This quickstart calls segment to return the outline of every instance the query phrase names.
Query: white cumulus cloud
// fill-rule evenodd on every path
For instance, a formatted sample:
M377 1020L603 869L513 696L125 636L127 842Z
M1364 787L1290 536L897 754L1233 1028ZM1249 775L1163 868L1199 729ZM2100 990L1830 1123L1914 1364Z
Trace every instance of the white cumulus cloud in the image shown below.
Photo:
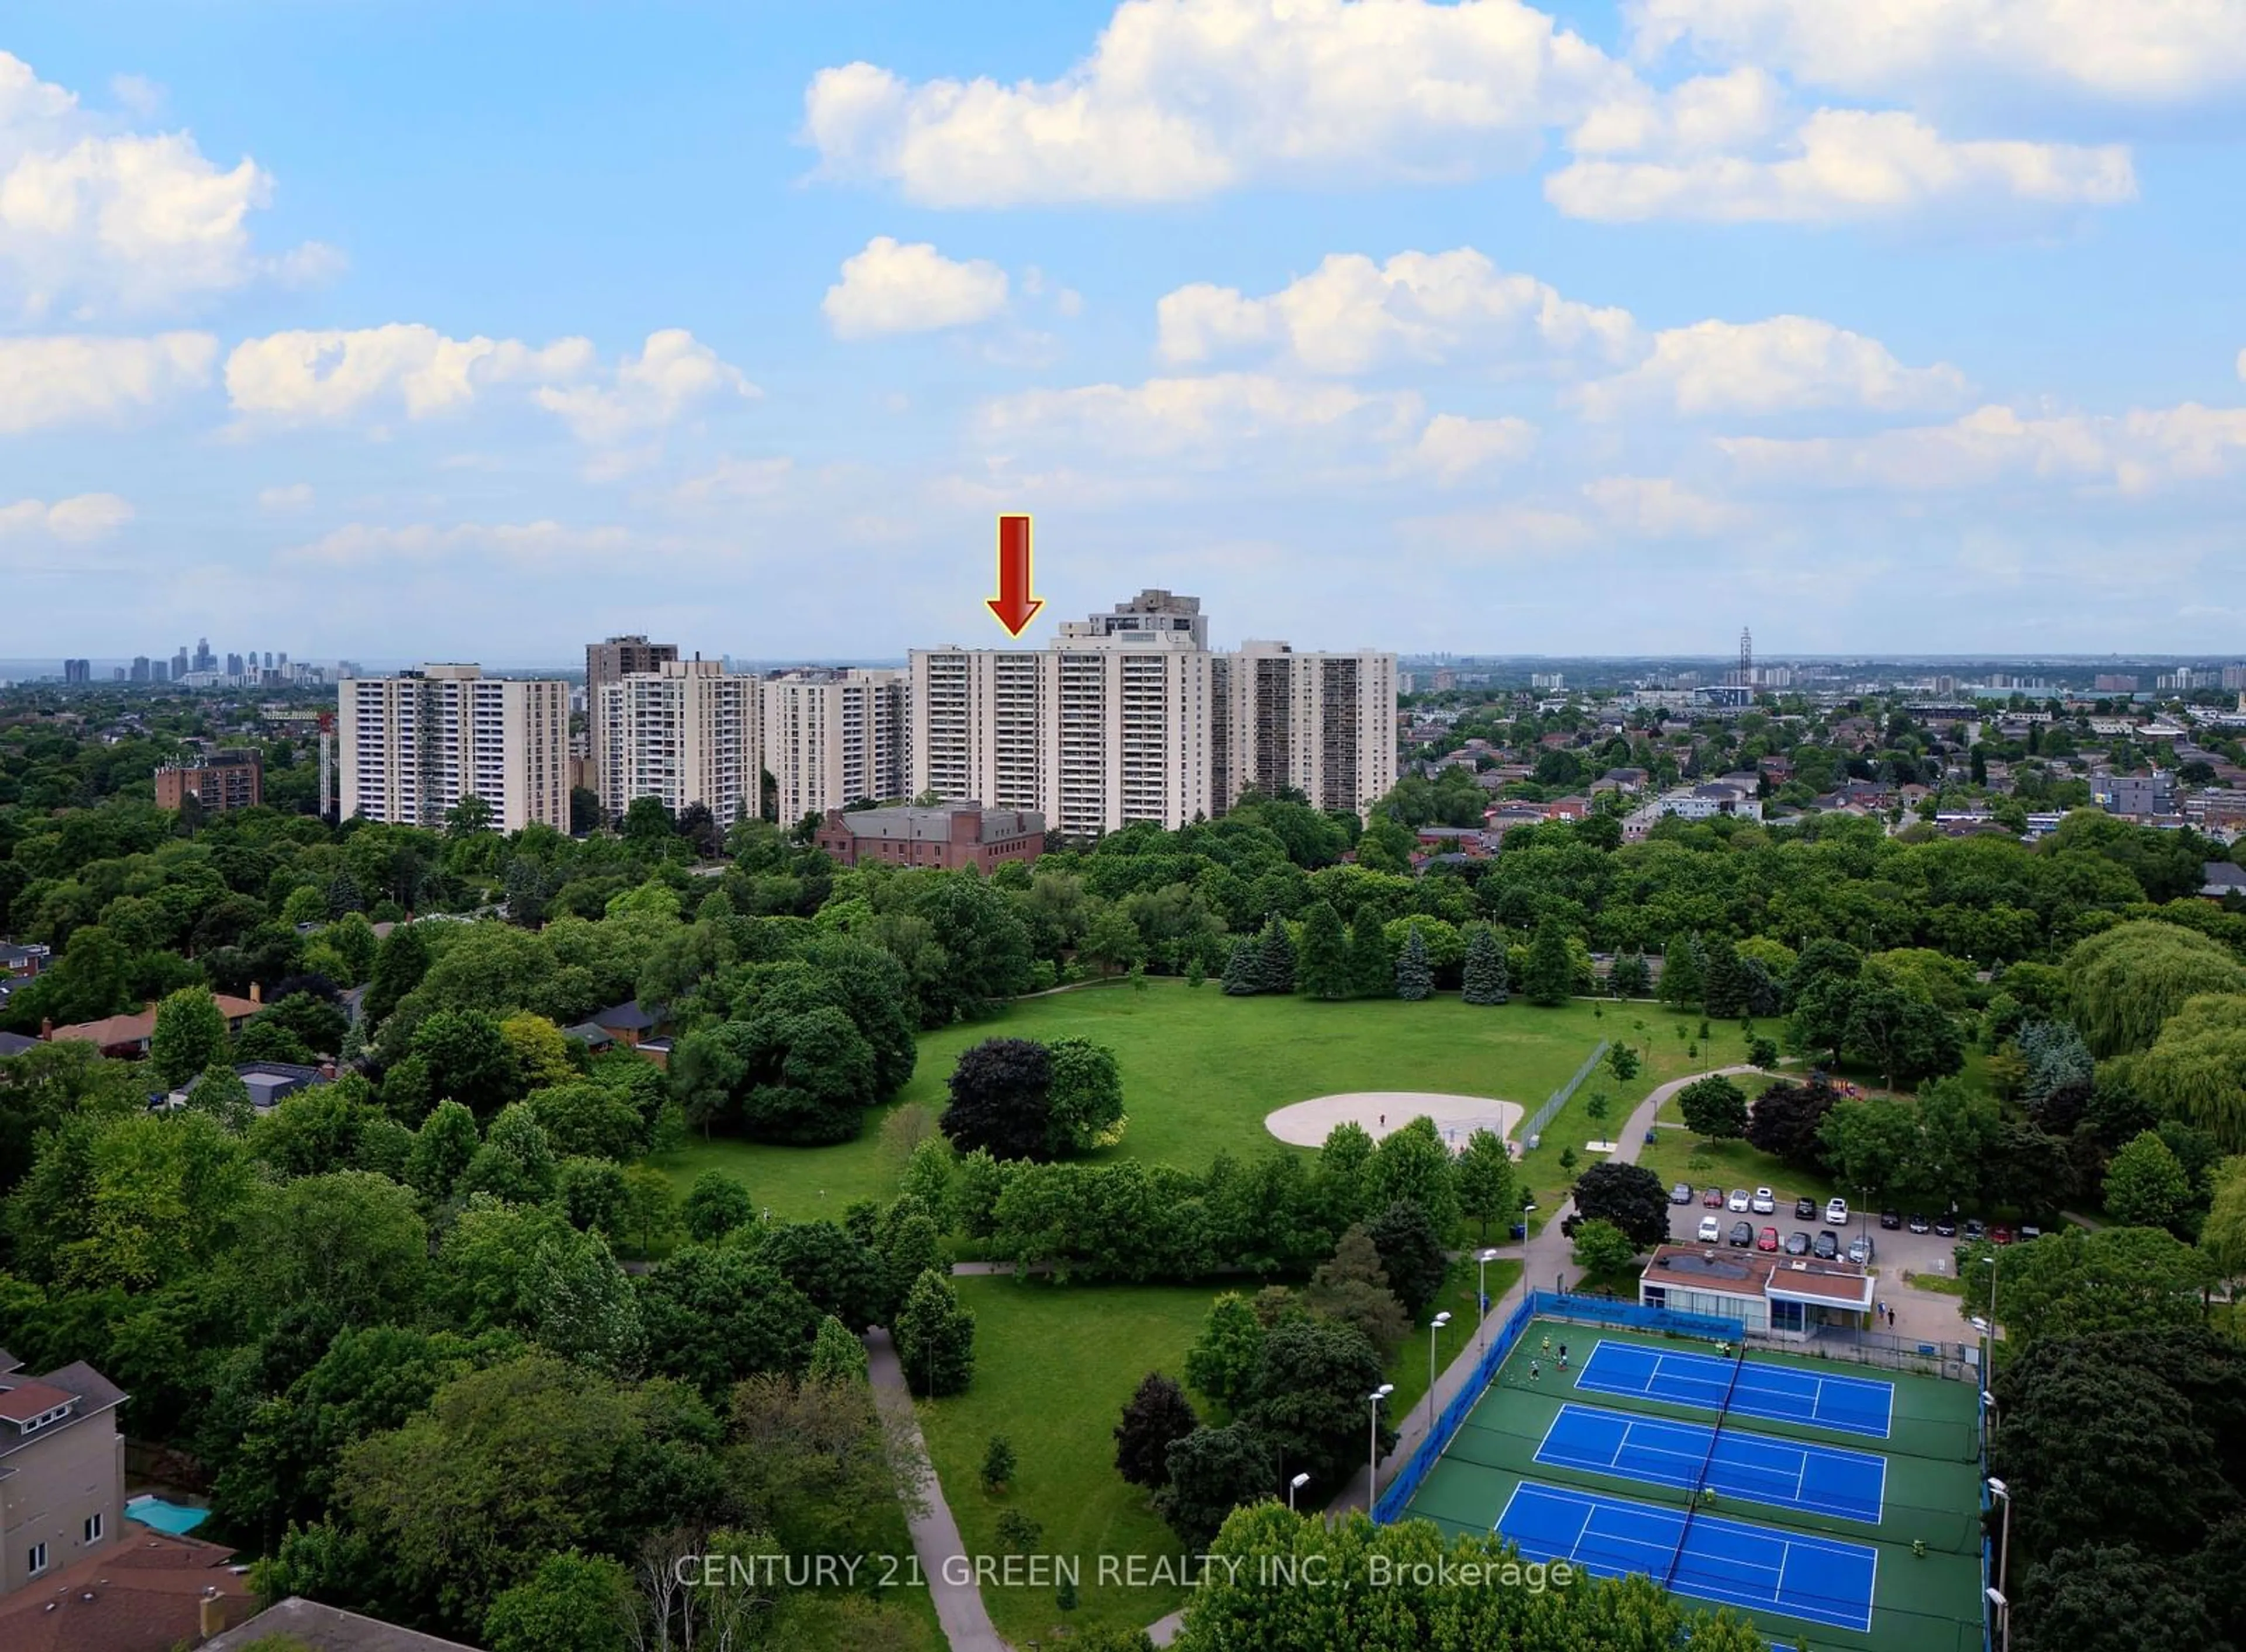
M294 330L243 341L229 354L224 372L229 399L238 413L289 423L340 422L370 411L401 411L411 418L423 418L468 405L486 385L575 377L590 369L594 347L582 338L565 338L539 350L513 339L454 339L421 323L391 323L364 330Z
M276 513L299 512L312 504L315 496L314 490L309 483L273 486L262 489L257 495L257 502L262 509Z
M2246 88L2246 0L1632 0L1629 9L1637 54L1651 58L1680 44L1702 58L1769 65L1800 81L1848 94L1915 101L1930 92L1970 97L1975 88L2020 87L2120 105L2169 106L2215 99Z
M48 426L85 422L112 422L208 384L217 353L217 340L204 332L171 332L147 337L61 336L0 338L0 433L13 434Z
M1952 140L1908 112L1827 109L1812 114L1778 153L1766 157L1725 154L1642 160L1579 160L1546 178L1546 199L1569 216L1616 223L1666 219L1815 223L1900 219L1923 213L2023 206L2046 209L2115 206L2135 198L2134 171L2127 147L2003 139Z
M41 81L23 60L0 51L0 301L28 316L88 316L165 310L235 289L269 274L322 262L303 248L275 261L256 252L248 223L250 214L269 204L275 180L247 156L226 168L203 154L187 131L145 135L122 132L83 112L69 91Z
M1431 474L1440 486L1453 486L1526 457L1535 448L1540 432L1533 423L1515 417L1479 419L1446 413L1432 417L1405 455L1399 468Z
M398 527L351 523L305 544L282 551L276 560L284 564L341 569L396 565L455 564L480 561L527 568L591 563L612 567L623 556L646 551L650 544L624 528L610 526L579 527L543 520L521 523L409 524Z
M851 339L971 325L1001 312L1009 298L1009 277L997 265L983 260L960 262L945 257L929 242L903 243L882 235L842 263L840 282L827 290L821 309L836 337Z
M1331 255L1314 271L1266 298L1248 298L1236 289L1201 283L1177 289L1157 303L1160 350L1167 361L1188 365L1240 352L1275 353L1312 372L1350 375L1397 364L1467 363L1499 366L1570 358L1626 360L1635 343L1636 326L1627 311L1572 302L1535 277L1501 271L1474 248L1437 253L1401 252L1380 265L1364 255Z
M23 536L43 537L68 543L86 543L103 538L134 518L133 507L119 495L105 493L78 495L49 503L33 498L0 506L0 539Z
M1858 438L1730 438L1718 444L1746 478L1774 485L1916 493L1959 493L1996 486L2046 486L2140 495L2166 486L2229 475L2246 465L2246 408L2215 408L2189 402L2174 407L2134 410L2120 415L2072 413L2028 415L2004 405L1985 405L1945 425L1895 429Z
M638 356L625 357L606 384L541 387L534 397L538 405L558 415L582 441L601 445L664 427L696 407L721 398L755 398L762 392L740 372L684 329L670 329L650 333Z
M1087 58L1055 81L932 80L916 85L864 61L820 71L806 93L806 133L828 176L893 181L909 199L935 206L1000 206L1068 201L1155 201L1194 198L1252 181L1396 178L1453 180L1521 167L1534 157L1542 129L1575 121L1628 72L1542 11L1511 0L1124 0Z
M1969 390L1964 374L1946 363L1917 369L1903 365L1878 341L1811 317L1783 316L1746 325L1711 320L1655 334L1646 357L1627 371L1585 384L1574 395L1587 415L1604 418L1649 408L1688 416L1725 414L1764 415L1830 408L1904 411L1957 406Z

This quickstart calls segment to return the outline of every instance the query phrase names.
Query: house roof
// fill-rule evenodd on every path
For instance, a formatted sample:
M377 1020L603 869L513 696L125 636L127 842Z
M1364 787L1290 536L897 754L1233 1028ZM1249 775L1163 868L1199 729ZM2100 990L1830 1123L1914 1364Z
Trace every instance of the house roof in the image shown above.
M605 1029L591 1022L586 1022L563 1029L565 1037L575 1038L594 1048L599 1048L615 1043L613 1035Z
M39 1041L22 1035L0 1031L0 1057L19 1055L37 1046Z
M78 1397L73 1392L36 1379L11 1383L0 1378L0 1418L21 1424L70 1403Z
M317 1652L474 1652L470 1647L292 1595L205 1642L202 1652L238 1652L268 1637L286 1635Z
M646 1030L657 1025L657 1018L642 1007L636 999L600 1010L590 1018L593 1024L610 1031Z
M2246 894L2246 867L2229 861L2210 861L2203 863L2203 876L2205 880L2202 894L2216 894L2233 892Z
M76 1396L84 1401L89 1410L96 1410L122 1403L127 1397L126 1393L90 1365L83 1362L74 1362L45 1374L40 1380Z
M222 1621L244 1619L255 1607L248 1581L227 1569L235 1552L223 1546L153 1531L138 1521L126 1519L118 1542L0 1598L0 1643L14 1652L167 1652L175 1646L194 1644L201 1632L201 1615L206 1597L223 1599Z
M53 1040L71 1040L94 1043L102 1046L143 1042L152 1037L156 1018L156 1006L152 1004L135 1013L55 1028L51 1036ZM229 1022L246 1018L257 1013L263 1006L254 1001L225 995L214 995L222 1016Z

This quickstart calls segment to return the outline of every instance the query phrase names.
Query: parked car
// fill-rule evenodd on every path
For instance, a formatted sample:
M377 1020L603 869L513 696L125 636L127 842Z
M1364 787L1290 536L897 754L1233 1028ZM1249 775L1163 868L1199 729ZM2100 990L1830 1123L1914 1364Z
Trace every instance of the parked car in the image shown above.
M2007 1225L1997 1224L1989 1230L1989 1239L1995 1244L2000 1246L2008 1246L2013 1242L2013 1232Z
M1956 1238L1958 1233L1958 1224L1953 1213L1936 1217L1932 1227L1936 1235L1946 1238Z
M1722 1226L1719 1218L1711 1215L1703 1217L1698 1226L1698 1242L1710 1244L1717 1242L1722 1238Z
M2021 1225L2017 1234L2021 1243L2030 1242L2043 1236L2043 1228L2037 1224L2029 1223Z
M1766 1226L1760 1229L1757 1238L1756 1247L1759 1251L1774 1253L1780 1249L1780 1235L1775 1227Z
M1819 1209L1814 1198L1804 1196L1797 1199L1794 1207L1794 1215L1796 1220L1803 1221L1815 1221Z
M1977 1242L1985 1237L1986 1230L1983 1222L1978 1218L1967 1218L1963 1224L1963 1238L1968 1242Z
M1724 1204L1724 1195L1721 1189L1712 1186L1705 1190L1700 1201L1705 1207L1712 1209L1721 1209Z
M1875 1258L1875 1243L1870 1235L1865 1234L1854 1239L1848 1247L1847 1257L1850 1262L1861 1266L1871 1264Z
M1927 1234L1930 1230L1930 1224L1929 1220L1923 1214L1913 1213L1907 1219L1906 1226L1909 1232L1915 1234Z
M1753 1244L1755 1236L1753 1224L1741 1220L1732 1227L1729 1236L1729 1244L1735 1247L1746 1248Z
M1751 1209L1754 1214L1775 1214L1775 1198L1772 1190L1765 1186L1755 1189L1751 1200Z
M1892 1209L1882 1210L1879 1220L1879 1225L1883 1230L1900 1230L1902 1226L1902 1216L1897 1212Z
M1806 1231L1797 1230L1787 1235L1784 1247L1786 1255L1795 1257L1805 1256L1810 1252L1812 1243L1810 1235Z
M1751 1195L1745 1188L1732 1190L1727 1203L1729 1210L1733 1213L1744 1214L1749 1210Z
M1849 1220L1849 1212L1846 1200L1838 1195L1828 1200L1825 1208L1824 1220L1828 1226L1837 1227L1847 1225Z
M1840 1242L1837 1234L1829 1228L1819 1232L1813 1243L1812 1253L1817 1258L1826 1260L1835 1260L1840 1253Z
M1675 1205L1688 1206L1693 1201L1693 1190L1688 1183L1680 1182L1671 1188L1670 1194L1671 1202Z

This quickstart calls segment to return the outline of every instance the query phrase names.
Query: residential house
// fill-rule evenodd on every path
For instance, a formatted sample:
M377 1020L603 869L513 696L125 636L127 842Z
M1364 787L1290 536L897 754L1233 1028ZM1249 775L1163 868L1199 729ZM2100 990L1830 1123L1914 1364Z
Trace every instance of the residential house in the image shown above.
M0 1031L0 1058L20 1055L30 1050L37 1048L41 1041L15 1033ZM4 998L0 998L0 1007L4 1007Z
M86 1042L97 1044L104 1054L134 1059L147 1055L156 1020L157 1006L153 1001L138 1012L46 1030L42 1035L50 1040ZM216 994L216 999L230 1035L239 1033L246 1021L262 1009L259 988L253 984L249 999Z
M248 1652L252 1648L285 1647L301 1652L476 1652L473 1647L292 1595L205 1642L201 1652Z
M2220 901L2233 897L2246 899L2246 868L2230 861L2209 861L2203 863L2203 885L2200 893L2202 897Z
M270 1112L282 1098L313 1085L333 1083L337 1071L331 1063L315 1066L276 1061L256 1061L235 1064L234 1071L242 1078L249 1093L254 1109L261 1116ZM178 1090L173 1091L155 1104L160 1108L174 1110L187 1105L202 1078L200 1073Z
M13 978L29 978L37 975L51 962L51 949L44 944L0 942L0 976Z
M1496 843L1483 828L1427 826L1417 829L1416 837L1420 846L1440 854L1453 854L1470 859L1484 858L1495 852Z
M124 1444L115 1414L126 1396L90 1366L77 1362L36 1377L23 1370L20 1360L0 1350L0 1597L4 1597L117 1544L123 1529Z
M48 1573L36 1583L0 1598L0 1645L13 1652L174 1652L174 1649L208 1644L231 1624L242 1624L256 1610L249 1580L232 1567L236 1551L222 1545L158 1531L127 1518L119 1540Z

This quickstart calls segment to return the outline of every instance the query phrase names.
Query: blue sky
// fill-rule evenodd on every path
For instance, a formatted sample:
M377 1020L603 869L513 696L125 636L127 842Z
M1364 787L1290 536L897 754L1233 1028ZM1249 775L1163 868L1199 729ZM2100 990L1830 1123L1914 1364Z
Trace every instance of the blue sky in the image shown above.
M1187 0L973 5L53 4L31 0L0 25L0 573L13 600L0 655L154 653L184 638L324 656L555 660L616 629L759 658L890 655L918 643L987 641L992 515L1032 510L1050 623L1158 583L1202 595L1219 639L1511 652L1722 652L1748 619L1764 651L2244 651L2246 0L1657 0L1542 10L1516 0Z

